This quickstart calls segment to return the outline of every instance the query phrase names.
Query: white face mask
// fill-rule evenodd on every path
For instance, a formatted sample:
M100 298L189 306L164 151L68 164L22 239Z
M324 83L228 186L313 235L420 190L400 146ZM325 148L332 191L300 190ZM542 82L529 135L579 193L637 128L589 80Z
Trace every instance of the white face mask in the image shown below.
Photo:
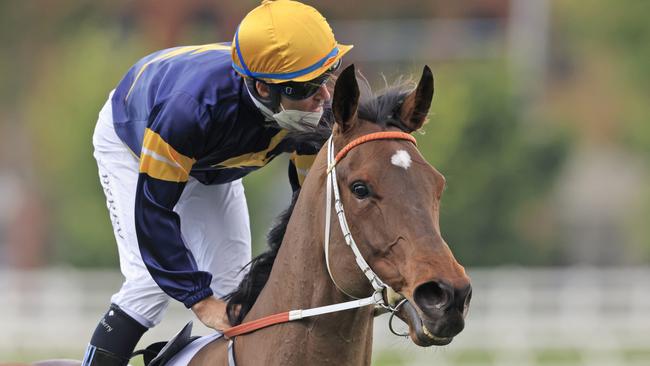
M287 110L280 104L281 111L277 113L273 114L273 118L282 128L294 131L305 132L314 130L318 125L323 114L323 108L316 112L309 112L297 110Z
M255 98L248 88L246 88L252 100L268 121L269 120L275 121L281 128L293 131L305 132L314 130L320 121L323 114L323 109L317 112L306 112L298 110L287 110L280 104L281 111L275 114Z

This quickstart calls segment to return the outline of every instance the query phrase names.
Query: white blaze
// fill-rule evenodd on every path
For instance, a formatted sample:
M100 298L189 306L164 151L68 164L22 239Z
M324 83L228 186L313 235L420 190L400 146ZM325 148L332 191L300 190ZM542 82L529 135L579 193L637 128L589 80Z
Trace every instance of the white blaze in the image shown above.
M391 158L391 163L396 166L404 168L406 170L410 167L411 163L411 158L409 154L404 150L398 150Z

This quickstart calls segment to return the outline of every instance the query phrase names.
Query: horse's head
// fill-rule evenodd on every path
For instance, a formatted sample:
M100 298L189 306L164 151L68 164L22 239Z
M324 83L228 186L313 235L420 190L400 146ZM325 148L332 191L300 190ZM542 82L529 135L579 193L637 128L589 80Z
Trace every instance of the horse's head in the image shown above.
M398 316L408 324L410 338L419 346L447 345L463 328L471 296L471 285L463 267L457 262L441 234L439 222L440 199L445 186L445 177L424 159L412 142L397 139L372 141L354 148L336 165L341 198L351 231L365 260L383 281L408 300L399 310ZM422 77L414 91L408 92L396 90L360 103L360 92L354 69L351 65L340 74L335 85L332 108L336 124L333 131L333 139L336 153L357 137L381 131L401 131L410 133L421 128L427 116L433 95L433 77L430 69L425 66ZM332 274L340 286L356 296L367 296L370 291L367 279L362 274L350 275L350 268L355 268L354 258L344 243L340 230L332 230L333 242L330 252Z

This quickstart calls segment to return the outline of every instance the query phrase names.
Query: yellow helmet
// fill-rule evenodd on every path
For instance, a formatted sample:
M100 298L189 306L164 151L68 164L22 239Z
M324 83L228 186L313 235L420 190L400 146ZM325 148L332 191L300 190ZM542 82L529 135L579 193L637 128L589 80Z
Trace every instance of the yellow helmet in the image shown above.
M280 83L289 81L302 82L311 80L322 74L338 62L353 46L338 44L329 25L323 16L313 7L292 0L264 0L261 5L249 12L241 22L235 34L231 47L232 64L234 69L242 75L272 83Z

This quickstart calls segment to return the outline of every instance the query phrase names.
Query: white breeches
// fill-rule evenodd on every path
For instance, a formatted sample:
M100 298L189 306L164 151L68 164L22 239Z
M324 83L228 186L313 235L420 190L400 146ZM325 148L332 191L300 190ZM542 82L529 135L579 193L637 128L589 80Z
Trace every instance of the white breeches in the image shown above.
M93 135L94 155L98 165L100 181L106 196L109 213L118 247L121 271L125 280L120 290L110 300L145 326L152 327L160 322L170 298L159 288L150 275L141 258L135 230L134 209L136 187L139 171L139 161L116 134L113 125L110 97L102 109ZM247 205L241 180L219 185L202 185L191 176L174 210L180 216L181 232L186 245L194 256L199 270L210 272L213 276L211 287L217 297L221 297L232 291L239 283L244 274L241 270L251 259L251 238Z

